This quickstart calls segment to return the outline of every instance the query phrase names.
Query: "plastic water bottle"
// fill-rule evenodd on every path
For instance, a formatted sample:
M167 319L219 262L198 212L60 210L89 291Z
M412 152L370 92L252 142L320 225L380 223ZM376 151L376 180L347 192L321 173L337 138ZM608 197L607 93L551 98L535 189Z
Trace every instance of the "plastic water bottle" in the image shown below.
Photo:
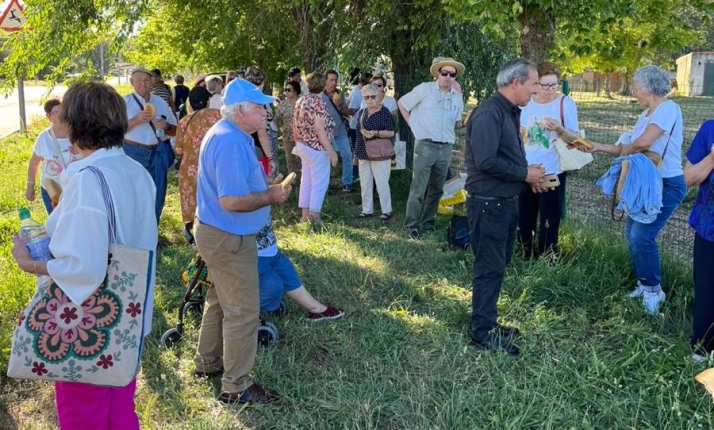
M156 128L155 133L157 137L159 139L165 136L165 130L162 128ZM161 118L165 120L166 120L166 116L165 115L161 115Z
M21 222L21 227L18 234L25 244L31 256L35 260L42 260L46 261L51 259L51 254L49 248L50 239L43 225L31 218L29 209L21 207L18 211Z

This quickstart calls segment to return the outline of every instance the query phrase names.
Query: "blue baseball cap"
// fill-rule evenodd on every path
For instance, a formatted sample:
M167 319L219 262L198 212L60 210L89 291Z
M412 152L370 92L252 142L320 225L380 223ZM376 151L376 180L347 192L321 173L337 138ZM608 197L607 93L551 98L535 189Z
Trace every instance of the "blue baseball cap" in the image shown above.
M276 97L268 96L263 93L258 87L244 79L236 78L229 83L225 88L223 98L224 105L232 105L244 102L250 102L263 105L271 103L276 100Z

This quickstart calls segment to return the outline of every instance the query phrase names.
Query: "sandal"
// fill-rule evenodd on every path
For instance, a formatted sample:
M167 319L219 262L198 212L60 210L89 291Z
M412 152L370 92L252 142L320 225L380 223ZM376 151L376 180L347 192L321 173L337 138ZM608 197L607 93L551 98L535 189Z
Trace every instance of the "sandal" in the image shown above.
M367 214L362 212L356 216L356 218L361 219L371 218L374 215L370 214Z
M382 213L379 218L383 221L385 221L389 220L392 216L392 214L390 213Z

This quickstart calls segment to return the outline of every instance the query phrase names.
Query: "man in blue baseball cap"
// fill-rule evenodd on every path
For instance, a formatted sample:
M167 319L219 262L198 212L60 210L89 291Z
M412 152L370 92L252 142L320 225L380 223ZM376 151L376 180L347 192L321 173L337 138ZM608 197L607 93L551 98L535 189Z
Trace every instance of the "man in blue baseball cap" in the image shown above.
M193 375L200 378L218 377L223 372L222 391L218 399L225 403L271 403L277 399L276 395L253 382L249 375L255 360L259 319L259 285L256 235L269 219L271 206L283 203L290 193L291 187L282 188L279 184L270 186L255 154L251 133L266 127L266 111L263 105L273 102L276 98L265 95L254 85L243 79L234 79L225 88L221 110L222 118L206 134L200 149L197 185L197 206L195 234L196 244L211 274L213 287L207 291Z

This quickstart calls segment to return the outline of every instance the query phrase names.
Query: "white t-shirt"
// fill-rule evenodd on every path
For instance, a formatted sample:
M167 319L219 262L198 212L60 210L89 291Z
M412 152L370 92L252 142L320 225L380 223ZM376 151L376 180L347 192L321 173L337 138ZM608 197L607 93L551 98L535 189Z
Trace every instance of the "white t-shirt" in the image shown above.
M361 108L362 101L362 97L361 88L358 86L354 86L351 93L348 107L351 109L356 109L356 112L350 117L349 124L349 128L355 130L357 126L357 122L358 112Z
M155 132L148 123L141 123L128 130L125 136L126 139L146 145L154 145L158 144ZM156 107L157 112L154 118L157 119L163 116L168 124L176 126L177 122L175 115L164 100L155 94L150 93L150 103ZM146 103L141 96L134 92L123 97L127 110L127 118L130 119L137 115L142 110ZM172 136L165 135L161 140L169 140Z
M663 178L669 178L679 176L683 174L681 154L682 150L683 136L683 122L681 110L677 104L669 100L659 104L648 118L649 108L641 113L632 132L631 141L633 142L644 133L649 124L654 124L662 130L663 134L651 145L650 150L661 155L667 147L667 151L660 167L660 173Z
M221 93L216 93L211 96L211 97L208 104L208 108L219 109L223 106L223 103Z
M67 138L56 139L55 143L53 127L49 127L41 132L37 138L34 147L34 153L43 159L41 171L41 179L48 178L60 183L59 176L67 165L78 159L78 156L72 155L70 150L71 146L69 139Z
M544 164L546 174L558 174L562 172L560 165L560 159L553 143L558 137L554 131L550 132L543 128L544 117L551 117L561 124L561 115L560 111L561 99L563 99L563 109L564 127L573 132L579 132L578 114L574 101L569 97L560 95L551 102L546 104L536 103L533 99L521 110L520 125L526 128L528 137L525 143L526 155L528 164Z
M156 189L150 175L140 164L126 156L122 148L99 149L88 156L71 164L61 176L63 191L59 204L47 219L45 227L51 239L49 246L54 258L46 263L49 275L74 303L81 303L94 292L106 275L109 244L107 212L101 187L97 178L91 171L79 171L88 166L94 166L102 172L108 184L115 209L117 244L154 251L155 256L158 234L154 205ZM144 314L145 334L150 332L153 307L155 265L154 261Z

